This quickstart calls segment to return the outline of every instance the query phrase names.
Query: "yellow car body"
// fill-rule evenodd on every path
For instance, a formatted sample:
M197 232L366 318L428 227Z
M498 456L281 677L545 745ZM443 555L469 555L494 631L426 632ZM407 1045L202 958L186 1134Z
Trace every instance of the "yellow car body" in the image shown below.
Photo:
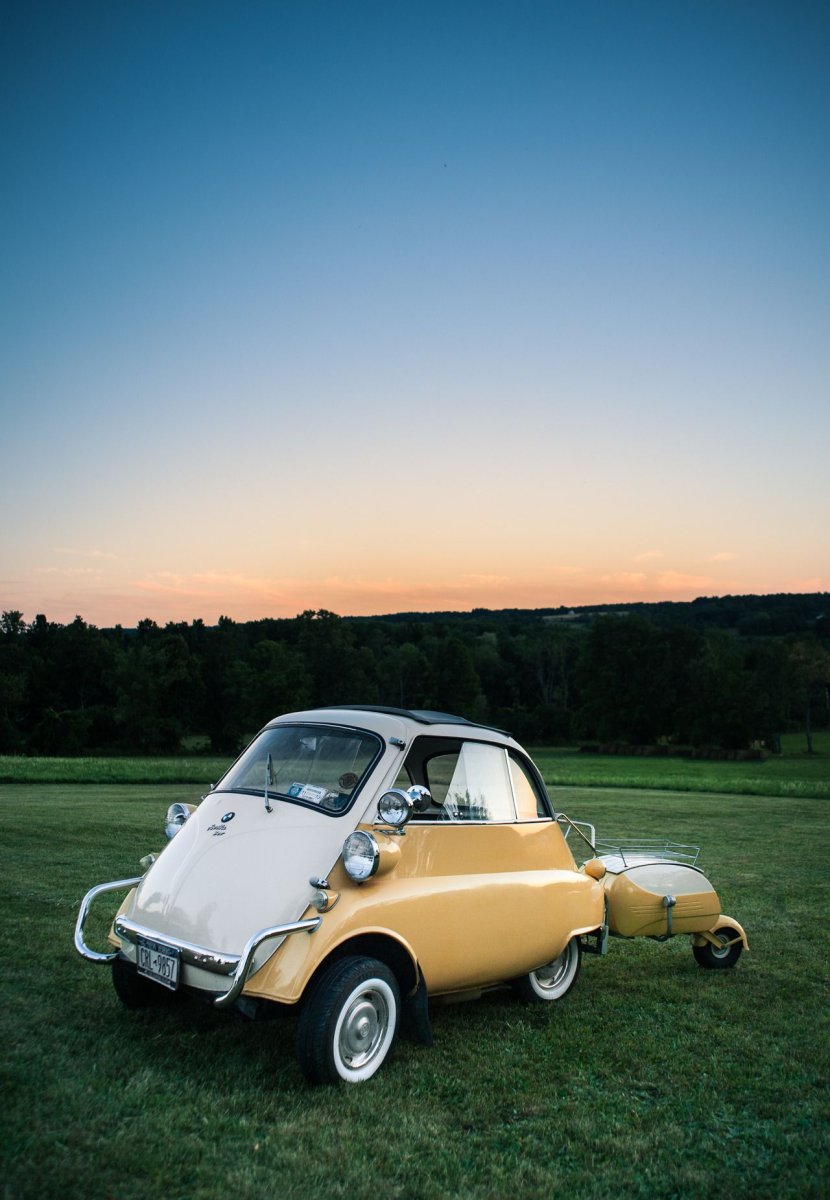
M403 837L394 837L396 863L387 871L356 887L339 864L329 882L340 898L311 939L293 939L251 979L244 993L292 1003L300 999L319 961L357 937L369 934L392 939L404 948L431 996L488 987L517 977L561 954L570 939L598 930L604 919L603 887L578 870L556 821L546 821L509 825L450 826L410 822Z

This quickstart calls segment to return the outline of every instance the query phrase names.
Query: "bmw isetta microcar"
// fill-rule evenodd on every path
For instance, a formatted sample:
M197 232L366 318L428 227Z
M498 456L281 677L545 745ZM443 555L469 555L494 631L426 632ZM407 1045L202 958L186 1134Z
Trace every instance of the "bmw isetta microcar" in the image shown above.
M544 1003L564 997L578 976L581 952L605 953L610 935L664 938L687 932L701 966L732 967L747 939L738 923L721 915L717 894L696 866L692 848L663 843L601 846L591 827L554 812L539 771L510 735L448 714L387 708L346 706L286 714L269 723L197 806L175 802L167 811L165 850L142 860L144 875L97 885L85 896L76 922L75 947L86 960L111 964L115 992L128 1008L146 1007L177 991L201 996L220 1009L233 1007L254 1018L280 1007L297 1010L297 1059L310 1082L360 1082L372 1076L388 1056L400 1027L425 1044L432 1044L428 998L480 991L510 983L526 1002ZM85 928L91 907L101 894L127 891L110 929L108 951L87 946Z

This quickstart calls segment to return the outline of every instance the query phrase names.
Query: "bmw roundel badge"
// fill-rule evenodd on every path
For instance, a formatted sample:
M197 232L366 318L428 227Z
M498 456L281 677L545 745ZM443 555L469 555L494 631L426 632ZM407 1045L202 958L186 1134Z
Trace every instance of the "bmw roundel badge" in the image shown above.
M235 813L236 812L230 811L221 816L221 823L226 824L234 819Z

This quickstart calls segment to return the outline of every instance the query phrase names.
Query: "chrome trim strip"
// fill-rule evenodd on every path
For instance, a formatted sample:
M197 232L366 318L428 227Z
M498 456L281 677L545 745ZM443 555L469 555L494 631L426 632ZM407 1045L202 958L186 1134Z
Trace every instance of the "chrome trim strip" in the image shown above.
M118 956L118 950L104 953L97 952L88 947L83 936L84 927L94 900L101 894L113 891L132 888L140 882L143 876L115 881L98 885L92 888L84 897L77 918L74 936L74 944L78 953L88 961L99 963L110 962Z
M137 923L124 916L115 918L114 929L116 934L135 944L139 936L162 942L179 950L183 962L218 974L228 975L234 973L239 961L239 955L224 955L178 938L173 937Z
M222 1008L230 1006L241 992L247 979L254 956L260 945L270 938L304 932L311 934L322 924L322 916L263 928L252 935L246 943L240 956L224 954L188 942L140 925L125 917L118 917L114 923L115 933L134 943L139 935L166 943L180 950L184 964L201 968L213 973L232 977L229 989L215 998L213 1002L216 1007Z

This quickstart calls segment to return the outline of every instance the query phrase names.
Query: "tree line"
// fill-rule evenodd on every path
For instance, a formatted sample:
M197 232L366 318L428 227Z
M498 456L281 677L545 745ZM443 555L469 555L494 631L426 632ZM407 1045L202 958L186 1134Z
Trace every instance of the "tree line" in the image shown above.
M294 618L238 623L224 616L212 627L199 620L160 626L148 618L133 629L99 629L78 617L69 624L52 623L41 614L28 624L19 611L4 612L0 621L0 754L173 753L198 745L222 754L238 751L267 720L282 712L344 702L444 710L505 729L529 744L620 743L734 750L760 743L775 751L782 732L802 728L809 749L813 730L830 725L830 645L824 613L828 595L804 597L729 598L693 605L619 606L611 612L600 608L403 615L383 618L343 618L325 610L307 611Z

